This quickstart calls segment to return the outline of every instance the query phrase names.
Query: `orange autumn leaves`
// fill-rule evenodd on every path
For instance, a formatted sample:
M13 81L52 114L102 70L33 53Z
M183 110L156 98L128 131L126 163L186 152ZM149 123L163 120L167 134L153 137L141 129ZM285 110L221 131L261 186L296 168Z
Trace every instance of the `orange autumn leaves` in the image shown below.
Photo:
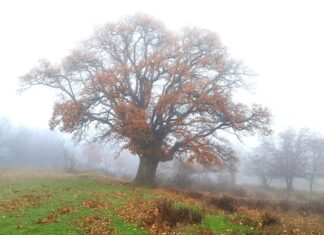
M62 131L71 132L79 122L82 117L85 110L83 105L82 102L78 101L70 101L72 102L57 103L55 104L53 114L49 124L51 129L55 128L59 123L63 124L61 128Z

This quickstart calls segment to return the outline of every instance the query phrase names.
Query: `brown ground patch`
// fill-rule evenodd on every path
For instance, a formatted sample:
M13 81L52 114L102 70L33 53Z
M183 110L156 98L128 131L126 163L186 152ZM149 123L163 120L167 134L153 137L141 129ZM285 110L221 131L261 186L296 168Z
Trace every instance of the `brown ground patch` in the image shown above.
M171 235L171 228L164 223L156 223L154 219L158 214L159 212L156 205L156 202L152 201L144 201L142 197L138 196L129 201L127 205L121 207L117 214L121 218L129 222L138 224L141 228L145 228L149 230L150 234L159 235L157 234Z
M48 198L49 196L50 198L50 194L39 195L31 194L33 193L29 193L18 197L11 199L6 200L0 203L0 210L11 211L16 211L22 208L32 208L38 206L38 205L40 201Z
M87 216L83 221L82 226L87 234L90 235L100 235L113 234L115 231L115 229L108 226L111 224L111 221L106 218L102 217L94 216Z
M48 216L37 221L37 223L43 224L54 223L52 222L57 222L58 216L61 215L71 213L76 211L77 210L73 207L66 207L68 208L64 208L58 209L54 211Z
M90 200L84 200L82 203L83 207L90 209L105 209L109 207L107 206L111 205L107 202L100 201Z
M115 199L123 197L127 195L127 193L125 192L118 192L111 194L110 197Z
M117 192L113 193L101 192L93 192L91 195L99 199L107 199L111 198L115 199L123 197L127 195L127 193L125 192Z
M154 201L145 201L141 196L137 196L129 201L127 205L121 207L117 214L121 218L129 222L134 223L138 225L142 228L146 228L150 234L157 235L168 235L179 234L173 231L178 230L184 225L194 223L201 223L202 219L202 214L192 212L186 208L176 208L172 207L172 202L168 200L163 199L159 199Z

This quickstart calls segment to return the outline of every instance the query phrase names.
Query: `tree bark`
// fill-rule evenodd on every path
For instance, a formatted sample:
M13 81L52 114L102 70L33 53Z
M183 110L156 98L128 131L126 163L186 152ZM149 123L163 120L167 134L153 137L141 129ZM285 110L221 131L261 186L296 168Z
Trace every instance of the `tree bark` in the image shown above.
M136 176L134 180L134 183L138 185L149 187L153 187L155 186L155 182L156 172L159 161L155 159L148 157L140 157L140 161Z

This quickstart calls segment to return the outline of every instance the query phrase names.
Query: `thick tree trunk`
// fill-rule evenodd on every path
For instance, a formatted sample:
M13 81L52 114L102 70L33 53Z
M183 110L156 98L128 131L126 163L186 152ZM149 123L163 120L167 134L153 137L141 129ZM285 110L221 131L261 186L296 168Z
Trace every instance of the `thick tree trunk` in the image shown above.
M155 159L153 159L149 157L140 157L140 162L136 176L134 180L134 183L142 186L153 187L155 186L155 180L156 172L159 161Z

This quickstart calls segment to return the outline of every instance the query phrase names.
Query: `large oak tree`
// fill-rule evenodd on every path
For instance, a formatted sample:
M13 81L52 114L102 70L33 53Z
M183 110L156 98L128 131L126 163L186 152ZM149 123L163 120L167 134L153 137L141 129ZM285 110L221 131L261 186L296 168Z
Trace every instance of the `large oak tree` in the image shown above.
M235 159L234 153L227 143L223 133L227 132L239 136L243 134L254 134L256 130L267 134L269 123L269 114L267 110L257 105L247 106L233 100L233 91L245 85L242 78L245 74L240 64L231 59L216 35L210 31L194 28L187 28L176 33L166 29L163 24L147 16L138 15L125 18L116 23L109 24L97 29L92 37L74 50L60 64L56 65L44 60L22 78L23 89L36 85L42 85L56 89L59 93L50 122L50 128L59 127L62 131L72 133L79 139L86 138L95 133L92 140L115 141L122 148L127 149L139 157L140 162L135 182L144 185L153 185L158 164L162 161L169 161L176 157L183 157L210 168L214 166L225 167L232 164Z

